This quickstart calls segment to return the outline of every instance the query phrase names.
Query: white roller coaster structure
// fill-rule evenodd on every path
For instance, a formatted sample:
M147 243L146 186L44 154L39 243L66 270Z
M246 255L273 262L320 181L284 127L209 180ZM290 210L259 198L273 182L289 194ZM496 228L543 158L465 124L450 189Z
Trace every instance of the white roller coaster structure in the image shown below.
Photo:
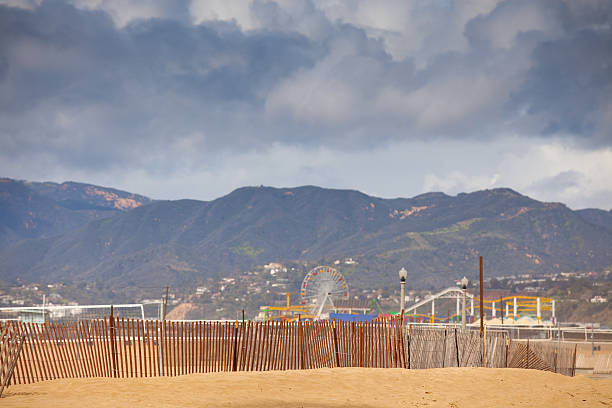
M551 311L551 318L550 323L555 323L555 301L550 298L516 295L511 295L500 299L490 300L483 300L483 309L490 310L490 317L495 320L497 311L500 317L504 317L510 321L516 322L521 315L534 315L538 324L542 324L542 311ZM410 306L405 309L405 315L417 317L417 309L431 303L431 314L427 315L430 319L431 323L435 322L436 311L435 306L436 300L445 299L456 299L456 312L455 316L461 316L461 302L464 293L462 289L452 287L443 290L420 301ZM474 316L474 310L480 308L480 303L478 298L468 292L465 293L466 299L470 301L469 310L465 310L470 316ZM449 322L452 316L447 316ZM476 308L475 301L477 302Z

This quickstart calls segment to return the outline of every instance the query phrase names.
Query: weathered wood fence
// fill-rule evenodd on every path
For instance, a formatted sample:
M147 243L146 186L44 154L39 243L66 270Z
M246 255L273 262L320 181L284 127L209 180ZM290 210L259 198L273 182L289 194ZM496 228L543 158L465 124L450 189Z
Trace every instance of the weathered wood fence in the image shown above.
M13 378L13 374L23 346L25 336L17 331L13 325L7 325L0 327L0 396L1 396L5 388L9 386Z
M420 327L412 328L408 326L406 328L410 354L410 368L432 368L482 366L499 368L506 367L507 355L507 338L505 332L488 332L483 342L478 330L463 331L453 328L434 328Z
M11 327L12 332L23 337L23 349L15 367L10 383L29 383L60 378L93 377L138 377L167 376L224 371L256 371L306 369L334 367L424 368L470 366L507 367L514 358L505 333L488 332L484 343L477 331L465 331L404 326L398 321L366 323L323 321L275 322L238 322L166 321L114 318L97 320L44 324L13 322L0 323L0 329Z
M575 376L576 360L576 354L577 348L576 344L560 343L553 341L512 341L509 346L508 353L510 357L507 367L520 368L535 369L559 373L570 376Z

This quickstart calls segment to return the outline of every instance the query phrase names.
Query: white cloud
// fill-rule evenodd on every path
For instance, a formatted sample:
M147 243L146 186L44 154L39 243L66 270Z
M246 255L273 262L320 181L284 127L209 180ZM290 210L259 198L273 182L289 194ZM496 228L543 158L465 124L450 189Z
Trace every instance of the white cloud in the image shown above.
M415 58L419 66L423 66L430 57L440 53L452 51L465 51L468 45L464 33L465 24L476 16L489 13L501 0L474 0L435 2L424 0L408 1L402 0L386 1L383 8L380 3L367 0L323 2L320 6L332 21L340 20L364 29L372 37L384 40L386 51L398 61L408 57Z
M519 1L506 2L502 4L488 15L476 17L468 26L468 30L475 30L471 34L477 34L480 41L486 42L496 48L512 48L518 35L535 31L550 39L560 36L563 32L562 23L556 10L541 2Z
M174 18L181 14L182 1L150 0L67 0L76 7L85 10L101 10L109 14L118 28L122 28L134 20L145 20L155 18Z
M0 0L0 6L5 6L19 8L28 9L32 9L38 6L39 6L42 1L43 0Z
M224 21L229 22L234 21L244 30L251 30L259 27L258 22L251 12L252 1L247 0L243 1L211 0L192 0L190 7L190 11L194 24L199 24L212 21Z
M424 175L423 191L441 190L450 193L497 187L509 187L538 200L547 201L563 202L576 209L592 206L607 209L612 207L612 181L609 176L612 172L612 149L584 150L568 146L563 140L551 141L542 140L512 139L514 144L525 148L509 150L501 146L501 152L490 157L466 157L466 160L481 160L487 169L485 174L479 167L470 170L456 169L445 172L437 172Z
M443 177L439 177L434 174L429 174L425 175L423 186L423 192L441 191L450 194L456 194L462 192L466 192L483 189L492 188L496 186L499 175L495 174L491 176L483 175L467 175L457 170L455 170Z
M573 208L579 208L594 205L604 208L612 207L612 202L594 202L593 198L612 191L612 181L609 176L612 172L612 149L608 148L597 150L583 150L562 142L545 143L531 147L521 154L509 154L500 162L499 167L507 179L512 180L519 190L547 201L558 201L567 203ZM541 181L545 181L567 172L572 172L581 176L576 179L574 184L566 186L557 184L557 188L542 189Z

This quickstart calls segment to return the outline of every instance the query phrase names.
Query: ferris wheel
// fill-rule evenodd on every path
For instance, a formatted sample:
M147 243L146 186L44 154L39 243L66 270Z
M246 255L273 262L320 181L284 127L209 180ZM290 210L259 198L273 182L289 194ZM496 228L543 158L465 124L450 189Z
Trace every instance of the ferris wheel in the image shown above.
M311 305L319 317L324 306L328 301L333 306L335 300L347 300L349 296L349 291L347 283L342 274L332 267L326 266L319 266L314 268L307 274L302 283L301 288L301 303L305 305Z

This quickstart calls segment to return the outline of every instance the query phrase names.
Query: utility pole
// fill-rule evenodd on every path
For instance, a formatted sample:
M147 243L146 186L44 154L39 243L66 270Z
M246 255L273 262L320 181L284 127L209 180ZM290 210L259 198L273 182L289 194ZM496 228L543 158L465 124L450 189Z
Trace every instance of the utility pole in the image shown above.
M169 292L169 288L167 285L165 288L165 296L163 301L162 310L162 320L164 320L166 319L167 307Z

